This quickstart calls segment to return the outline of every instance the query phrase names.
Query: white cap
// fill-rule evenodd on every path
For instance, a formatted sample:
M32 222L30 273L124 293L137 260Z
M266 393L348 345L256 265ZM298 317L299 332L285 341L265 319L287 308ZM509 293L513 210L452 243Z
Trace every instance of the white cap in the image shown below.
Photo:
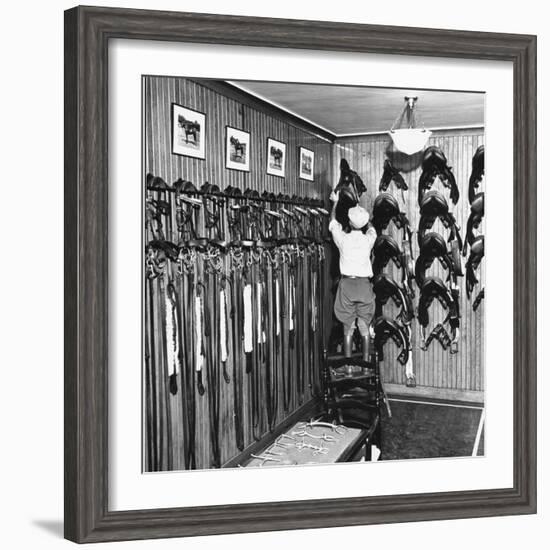
M357 205L356 207L350 208L348 212L348 216L350 221L350 225L355 229L362 229L369 221L370 217L368 212L361 206Z

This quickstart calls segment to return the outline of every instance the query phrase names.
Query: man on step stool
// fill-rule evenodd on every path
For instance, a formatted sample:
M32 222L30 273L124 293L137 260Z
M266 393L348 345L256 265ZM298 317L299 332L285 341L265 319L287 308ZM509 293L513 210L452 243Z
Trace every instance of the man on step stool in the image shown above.
M343 324L344 332L344 357L351 357L353 335L356 323L362 338L363 360L368 362L370 336L369 329L375 310L375 299L371 279L373 275L370 258L371 250L377 237L375 229L369 222L369 214L364 208L358 205L349 209L348 213L349 221L349 227L343 227L336 219L336 209L338 204L339 192L332 192L331 197L333 205L329 227L334 241L340 253L339 263L341 276L334 305L334 311L337 319Z
M348 210L349 226L344 228L336 219L336 212L339 196L339 192L332 191L330 198L333 204L329 226L334 242L339 250L340 256L339 264L341 276L339 283L334 305L334 311L337 318L343 325L344 333L344 356L349 359L352 354L352 341L356 323L362 338L362 355L365 362L369 362L370 338L370 327L375 311L375 296L371 280L373 273L370 258L371 252L377 237L376 229L369 222L370 216L364 208L358 205ZM380 378L380 383L383 397L389 417L393 415Z

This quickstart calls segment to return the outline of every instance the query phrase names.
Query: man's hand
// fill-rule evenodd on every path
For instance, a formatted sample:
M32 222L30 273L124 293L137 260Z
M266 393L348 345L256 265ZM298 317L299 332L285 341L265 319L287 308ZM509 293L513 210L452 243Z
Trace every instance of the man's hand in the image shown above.
M339 195L340 191L334 191L334 189L331 193L330 197L330 201L334 203L335 204L337 203L339 199Z

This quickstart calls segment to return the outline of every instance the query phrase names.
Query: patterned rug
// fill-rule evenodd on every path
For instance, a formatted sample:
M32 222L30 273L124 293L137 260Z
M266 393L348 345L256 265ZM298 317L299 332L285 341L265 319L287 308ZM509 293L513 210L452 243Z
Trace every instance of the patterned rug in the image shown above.
M442 403L414 401L395 397L389 399L393 418L389 418L384 407L382 409L382 460L397 460L419 458L484 456L484 433L482 418L483 408L475 405L464 406Z

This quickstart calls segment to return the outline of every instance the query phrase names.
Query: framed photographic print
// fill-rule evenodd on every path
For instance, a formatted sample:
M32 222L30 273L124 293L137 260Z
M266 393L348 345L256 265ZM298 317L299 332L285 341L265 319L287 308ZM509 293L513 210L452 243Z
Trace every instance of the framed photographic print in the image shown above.
M250 133L227 126L226 129L226 168L250 172Z
M300 146L299 151L299 177L306 180L310 181L314 181L314 152L310 150Z
M535 513L536 509L536 40L534 36L393 27L78 6L65 13L65 537L79 543ZM368 211L378 235L353 233L373 247L367 264L342 262L346 237L363 219L358 204ZM375 306L351 310L341 294L372 295ZM337 186L341 197L335 206L329 198ZM496 241L514 244L494 253ZM376 274L372 286L364 272Z
M178 155L187 156L201 159L205 159L206 128L205 121L205 114L174 103L172 105L172 152Z
M267 143L267 166L266 168L267 174L285 178L286 151L286 144L269 137Z

